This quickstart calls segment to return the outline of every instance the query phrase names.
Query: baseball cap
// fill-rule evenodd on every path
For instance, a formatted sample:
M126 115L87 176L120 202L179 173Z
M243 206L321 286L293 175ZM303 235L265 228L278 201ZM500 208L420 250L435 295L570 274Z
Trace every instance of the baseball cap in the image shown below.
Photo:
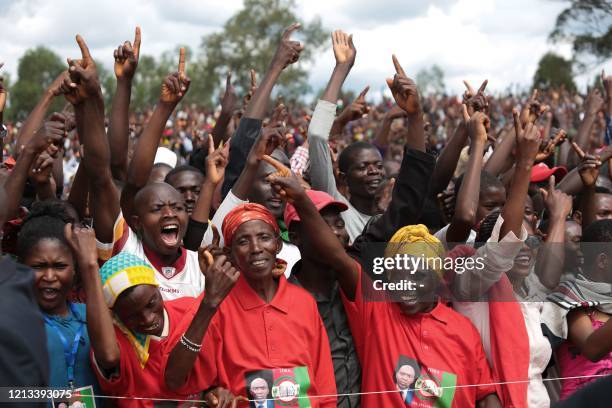
M533 167L531 173L530 182L536 183L548 180L551 175L555 175L556 181L558 181L564 177L568 173L565 167L561 166L550 168L544 163L539 163Z
M317 209L319 211L329 206L336 207L340 212L347 210L348 206L344 203L335 199L327 193L310 189L312 190L306 190L306 193ZM301 221L293 204L287 203L284 213L284 219L285 225L288 229L292 221Z

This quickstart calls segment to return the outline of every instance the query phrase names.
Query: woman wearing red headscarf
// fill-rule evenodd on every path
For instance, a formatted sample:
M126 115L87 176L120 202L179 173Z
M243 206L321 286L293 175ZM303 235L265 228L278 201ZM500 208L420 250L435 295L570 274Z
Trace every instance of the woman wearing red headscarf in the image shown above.
M213 336L211 343L216 345L215 350L203 350L199 353L215 353L219 377L216 383L229 389L232 393L247 396L258 407L273 406L273 401L284 406L336 407L334 372L326 332L320 317L315 300L303 289L288 282L283 275L285 264L275 258L281 247L280 230L272 214L264 206L249 203L238 206L226 216L222 228L231 264L225 254L214 258L208 256L208 274L234 267L240 272L237 283L225 300L219 306L206 335ZM182 359L172 351L166 367L165 376L169 387L182 387L185 383L194 384L198 381L190 377L198 370L192 372L193 364L197 366L199 357ZM186 317L192 326L198 322L198 312L194 312L194 318ZM193 339L200 344L204 334ZM197 384L203 388L210 384ZM178 344L177 352L183 350Z

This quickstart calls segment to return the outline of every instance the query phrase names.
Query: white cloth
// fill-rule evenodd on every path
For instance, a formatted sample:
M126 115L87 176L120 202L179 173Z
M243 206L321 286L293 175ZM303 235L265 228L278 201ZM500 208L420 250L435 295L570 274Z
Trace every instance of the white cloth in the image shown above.
M220 234L220 245L224 246L224 238L222 232L222 227L223 221L229 212L241 204L248 203L246 200L242 200L234 195L232 191L230 190L215 213L212 220L211 220L218 230ZM283 241L283 245L281 251L277 254L277 258L283 260L287 263L287 267L285 271L285 277L289 278L293 266L302 258L298 248L294 245ZM206 246L211 244L213 238L212 229L208 228L203 236L202 246Z

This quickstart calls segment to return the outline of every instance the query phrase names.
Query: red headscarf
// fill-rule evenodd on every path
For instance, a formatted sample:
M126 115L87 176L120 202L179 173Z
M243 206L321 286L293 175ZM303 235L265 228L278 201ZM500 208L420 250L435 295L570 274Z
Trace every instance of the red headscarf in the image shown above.
M222 226L222 232L226 246L231 246L234 235L240 226L246 222L256 220L262 221L270 225L278 236L280 233L280 229L274 217L267 208L259 204L251 203L246 203L238 206L228 213L224 219Z

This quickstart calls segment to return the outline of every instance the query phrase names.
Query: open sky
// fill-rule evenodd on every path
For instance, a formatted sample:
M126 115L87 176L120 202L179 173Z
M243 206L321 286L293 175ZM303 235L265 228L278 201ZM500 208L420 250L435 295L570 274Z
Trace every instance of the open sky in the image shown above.
M383 79L394 72L390 54L395 53L409 76L423 67L438 63L445 72L447 89L452 92L463 92L462 78L478 83L485 78L489 79L489 92L502 91L511 86L527 87L531 82L540 57L550 49L569 58L571 48L567 45L555 45L548 42L547 37L559 12L568 2L557 0L297 0L297 14L307 21L318 14L327 30L339 28L353 34L357 52L357 61L345 87L359 91L366 85L371 85L371 95L377 97L386 87ZM41 44L51 48L63 58L80 56L73 36L78 32L86 39L95 58L112 68L112 50L125 40L133 40L134 26L141 25L143 38L141 53L157 56L179 44L186 44L196 50L200 47L202 36L218 30L229 17L242 7L242 0L185 0L175 1L153 0L115 0L93 1L65 0L0 0L0 59L14 80L19 59L26 49ZM316 58L317 63L310 68L310 83L315 90L324 87L334 63L332 52L329 48ZM581 88L595 76L596 70L577 78ZM612 61L604 67L612 74Z

